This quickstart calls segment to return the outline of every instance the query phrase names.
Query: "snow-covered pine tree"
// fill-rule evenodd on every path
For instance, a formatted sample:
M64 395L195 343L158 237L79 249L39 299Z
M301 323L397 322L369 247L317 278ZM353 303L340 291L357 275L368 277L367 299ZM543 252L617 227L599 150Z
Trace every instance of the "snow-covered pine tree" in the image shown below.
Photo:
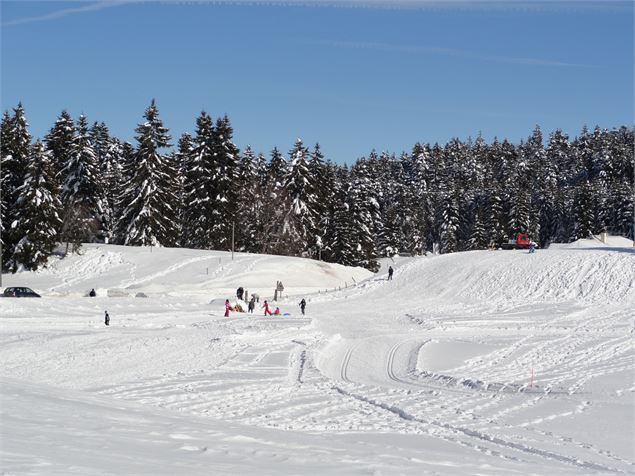
M474 200L474 195L471 185L476 173L473 158L471 154L471 143L466 144L457 138L453 138L446 146L444 150L446 167L445 176L447 190L444 195L450 194L453 198L452 203L456 208L449 210L447 201L444 205L442 232L446 238L442 240L442 252L446 252L451 248L455 251L462 251L469 248L470 231L472 227L472 204ZM444 249L443 242L447 243ZM452 239L447 238L452 234ZM456 219L456 225L452 220Z
M635 129L622 127L613 132L607 165L609 170L607 177L609 184L609 196L607 202L609 231L634 239L635 227L634 209L635 189L634 183L635 179Z
M588 236L593 233L593 222L594 218L593 201L593 190L590 183L587 181L576 187L573 204L574 227L573 232L573 236L571 236L570 241L574 241L578 239L590 237Z
M517 163L511 174L511 180L508 184L510 208L509 211L508 236L514 236L519 233L532 233L531 193L532 181L531 165L529 159L528 152L523 143L521 143L518 149L519 153Z
M334 255L334 244L336 240L336 212L338 205L346 203L346 196L342 188L341 180L348 172L346 166L340 167L330 162L325 162L322 167L322 176L321 181L328 190L328 194L321 199L323 201L320 209L321 217L318 225L319 229L318 233L315 239L315 244L317 255L315 258L326 261L336 262Z
M77 249L82 242L99 242L104 240L104 211L100 175L91 141L85 116L81 115L76 126L76 133L67 163L61 173L64 180L61 193L62 209L61 215L62 219L61 240L73 244L73 249Z
M76 133L74 121L67 111L63 110L57 119L54 125L44 139L47 147L51 154L52 168L56 176L59 183L63 183L64 179L61 174L65 166L69 163L71 156Z
M103 208L102 221L104 242L109 243L116 241L115 232L117 216L116 211L116 201L117 191L120 186L119 182L121 179L121 148L120 143L111 137L108 128L104 122L95 122L89 132L91 142L95 154L99 177L101 197L99 197L102 203Z
M285 254L285 251L289 246L284 240L283 228L284 216L287 210L288 196L284 186L288 172L288 164L284 157L275 146L271 153L271 159L268 168L265 198L263 202L262 217L263 226L262 237L262 253Z
M380 217L379 205L373 189L373 184L370 179L365 161L360 161L355 164L351 172L352 185L348 191L347 197L348 207L350 211L350 235L351 243L346 247L352 251L351 264L357 266L361 266L373 271L378 270L377 251L375 243L376 230Z
M427 250L432 249L432 229L434 224L432 192L432 185L430 149L428 144L423 145L418 143L414 146L410 157L409 176L412 205L410 211L413 222L413 234L410 239L412 244L412 251L417 254L421 254Z
M95 154L98 166L103 170L106 157L110 143L110 134L108 128L104 122L94 122L92 127L90 128L89 133Z
M543 182L541 175L549 170L540 127L537 124L532 134L524 145L522 152L523 157L527 164L527 174L529 182L528 197L529 195L529 215L528 232L533 240L540 242L544 246L547 242L540 239L545 234L541 232L542 221L540 220L541 214L547 221L551 211L551 203L547 203L543 197L546 193L545 189L547 182Z
M179 222L178 235L179 237L178 242L180 246L183 246L183 240L185 221L183 217L184 211L186 174L192 164L193 142L192 136L186 132L180 136L178 143L178 148L174 159L178 169L178 180L177 205L175 208L177 211L177 216L180 217Z
M117 222L120 215L119 202L118 198L123 184L123 168L125 163L124 152L124 146L118 138L110 138L102 164L101 176L104 206L103 222L104 224L104 241L108 243L118 243L122 240L117 234Z
M455 194L450 194L445 200L445 206L442 214L442 218L440 242L440 253L450 253L459 251L459 228L460 224L459 215L459 201Z
M238 190L238 202L236 218L236 249L240 251L255 252L259 251L258 241L260 225L260 219L262 204L259 192L259 179L256 158L249 144L241 155L238 170L237 178L235 186Z
M334 198L334 186L335 176L331 173L331 169L325 162L319 143L316 143L310 155L310 159L308 165L310 177L310 194L314 197L314 201L312 205L312 210L315 228L311 232L308 238L308 243L309 253L312 258L321 259L322 252L324 248L329 219L329 211L332 207L332 203Z
M484 224L482 217L481 207L477 207L475 211L474 218L470 235L469 244L469 249L474 250L479 250L486 249L488 245L488 239Z
M325 238L324 247L322 253L322 257L325 261L336 262L341 264L353 266L357 264L357 242L354 236L353 225L353 214L348 201L348 197L351 187L348 168L346 166L333 169L333 173L337 176L334 182L334 197L332 208L329 212L330 216L329 224Z
M210 231L216 218L214 204L215 192L213 178L218 166L214 151L214 124L212 118L203 110L196 121L196 134L193 141L189 159L184 155L185 162L183 166L183 206L182 245L190 248L213 249L214 244L210 235Z
M231 250L232 244L232 233L235 223L238 199L237 178L239 151L233 142L233 130L227 115L217 120L214 132L214 151L217 167L212 177L213 183L213 192L212 197L214 209L214 220L209 234L215 249Z
M23 106L20 102L14 110L13 118L7 113L3 114L2 127L2 161L0 165L2 189L2 263L2 268L7 270L14 252L18 237L14 234L8 232L17 217L15 204L19 194L18 190L23 184L31 150L31 137L28 127Z
M286 207L283 217L282 233L284 242L290 246L285 253L293 255L309 255L310 240L316 231L316 218L315 205L317 200L312 184L312 179L307 160L308 152L301 139L297 139L293 148L289 153L290 160L289 169L283 188L288 196Z
M161 150L171 146L168 129L163 126L154 98L144 114L145 121L136 128L138 146L136 152L134 169L131 178L127 184L124 199L125 204L120 221L120 229L124 230L124 244L136 246L173 246L177 241L177 228L174 206L177 201L174 184L178 176L176 164L171 164Z
M12 224L9 233L16 244L8 265L13 272L19 269L34 270L45 264L55 248L61 221L58 212L61 206L57 196L58 192L50 157L42 142L38 140L30 149L30 154L25 172L23 184L17 189L18 197L15 203L15 219Z
M485 180L489 185L489 189L487 197L487 207L485 211L484 221L488 246L492 246L496 247L508 240L506 232L508 220L505 214L505 206L504 201L506 196L504 189L508 167L503 152L501 143L495 138L493 142L488 149L487 155L485 159Z
M540 210L541 232L539 245L544 247L553 241L566 241L572 233L573 221L569 215L567 207L569 188L566 173L561 172L566 165L571 151L571 147L568 136L557 128L550 136L549 143L546 149L545 161L538 173L538 185L541 189Z
M0 124L0 247L2 250L2 257L0 257L2 261L2 272L5 268L5 259L10 257L5 255L5 251L9 242L7 236L7 232L10 224L8 215L13 213L12 204L10 200L9 187L9 183L13 180L6 165L11 162L13 158L11 153L12 131L12 119L8 111L4 111Z

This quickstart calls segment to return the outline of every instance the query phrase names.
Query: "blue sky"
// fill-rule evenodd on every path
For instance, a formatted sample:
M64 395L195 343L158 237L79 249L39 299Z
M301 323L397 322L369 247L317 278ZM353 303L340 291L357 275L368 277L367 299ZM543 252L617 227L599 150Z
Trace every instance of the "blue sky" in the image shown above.
M583 125L609 127L633 124L633 4L628 1L509 1L341 0L298 0L273 6L257 0L225 2L15 2L2 0L1 97L3 111L23 101L33 134L43 137L63 108L75 116L84 113L90 121L105 121L114 135L130 140L148 102L155 97L163 119L175 141L183 131L193 132L195 119L203 108L214 117L228 113L235 130L235 141L241 149L247 144L267 154L275 146L287 152L299 136L309 145L319 141L327 158L342 163L367 154L372 148L400 153L418 142L445 142L453 137L506 137L516 142L528 136L537 123L547 133L558 127L575 137Z

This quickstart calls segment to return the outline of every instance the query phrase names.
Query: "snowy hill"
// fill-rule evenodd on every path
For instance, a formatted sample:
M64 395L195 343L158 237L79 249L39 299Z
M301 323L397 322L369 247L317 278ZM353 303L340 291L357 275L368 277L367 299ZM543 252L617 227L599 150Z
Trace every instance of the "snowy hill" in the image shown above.
M9 474L371 474L612 474L633 472L634 364L635 252L628 246L588 246L581 242L531 253L524 251L484 251L386 261L395 268L394 281L386 281L385 265L379 274L297 258L237 254L232 262L228 253L87 245L84 255L57 262L42 272L2 276L5 286L25 284L44 293L43 299L1 299L2 425L1 469ZM285 282L285 296L278 304L287 316L269 317L239 313L223 318L222 300L240 285L270 298L276 279ZM301 295L308 299L307 316L300 315L297 303ZM107 329L101 319L105 308L113 317ZM81 297L92 286L98 290L98 298ZM122 290L124 297L106 297L112 289ZM149 296L146 300L133 297L139 291Z
M354 268L302 258L236 253L233 260L230 252L168 248L133 247L87 244L82 247L80 255L70 255L66 259L52 258L48 267L36 273L20 273L4 276L3 282L5 286L27 286L50 296L83 296L94 287L99 295L105 296L109 290L116 290L123 294L134 295L139 292L156 296L207 296L218 293L231 297L239 286L271 298L277 281L282 280L288 293L310 292L349 285L369 277L372 273L362 268Z

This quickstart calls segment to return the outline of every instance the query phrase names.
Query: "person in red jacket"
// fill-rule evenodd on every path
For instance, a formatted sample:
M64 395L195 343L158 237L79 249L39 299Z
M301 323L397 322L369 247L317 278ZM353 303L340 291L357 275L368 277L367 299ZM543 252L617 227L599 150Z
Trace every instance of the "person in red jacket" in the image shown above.
M230 307L230 301L227 299L225 302L225 312L224 317L229 317Z
M265 299L264 303L264 307L263 305L264 311L264 315L266 316L268 315L272 315L272 313L269 308L268 302Z

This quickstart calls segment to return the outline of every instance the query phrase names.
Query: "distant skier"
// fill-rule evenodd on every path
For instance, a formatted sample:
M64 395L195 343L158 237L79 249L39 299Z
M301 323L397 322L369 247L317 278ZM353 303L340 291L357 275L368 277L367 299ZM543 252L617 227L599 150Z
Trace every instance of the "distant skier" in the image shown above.
M302 315L305 315L306 302L304 298L300 301L299 305L301 310Z
M96 297L96 293L94 289L94 288L89 292L89 296L92 297Z
M110 319L109 315L107 311L105 311L105 317L104 315L105 321L105 325L109 327Z
M267 316L267 315L271 316L272 314L272 313L269 308L268 302L265 299L263 307L264 309L264 315Z
M392 280L394 270L393 270L392 266L389 266L388 271L388 280Z
M231 308L230 301L227 299L225 302L225 312L224 317L229 317L229 313Z
M255 308L255 298L253 295L252 297L248 304L248 311L249 313L253 313Z
M243 295L244 291L243 287L239 287L237 290L236 295L238 300L242 300L243 299Z

